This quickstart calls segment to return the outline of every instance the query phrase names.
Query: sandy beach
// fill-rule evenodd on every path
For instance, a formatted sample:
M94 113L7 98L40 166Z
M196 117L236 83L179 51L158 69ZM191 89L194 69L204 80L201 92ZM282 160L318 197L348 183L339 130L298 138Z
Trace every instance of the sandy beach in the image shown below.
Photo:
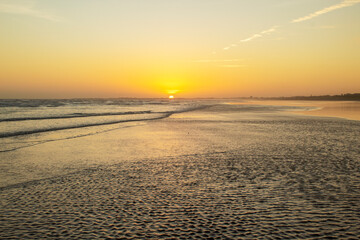
M290 113L265 106L241 105L221 103L197 110L174 114L168 118L145 122L129 123L121 128L88 136L49 142L8 152L1 152L3 175L0 191L1 199L1 213L0 238L31 239L53 238L58 239L243 239L356 239L360 234L360 161L360 137L360 122L338 118L317 117Z
M251 104L256 105L279 106L293 106L298 107L300 106L305 108L307 110L301 110L297 109L296 111L289 111L297 114L303 114L312 116L331 117L336 117L343 118L351 120L360 120L360 103L357 101L304 101L298 100L294 101L286 100L256 100L254 101L248 101L240 103L238 102L229 102L229 104Z

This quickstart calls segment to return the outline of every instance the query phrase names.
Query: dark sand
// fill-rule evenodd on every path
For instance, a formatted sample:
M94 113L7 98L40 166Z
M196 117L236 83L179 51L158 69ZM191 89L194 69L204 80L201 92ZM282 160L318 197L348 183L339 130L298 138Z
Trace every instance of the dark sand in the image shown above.
M1 158L13 159L14 175L24 174L0 189L1 201L1 215L0 238L37 239L51 238L56 239L92 239L96 238L131 239L331 239L357 239L360 235L360 122L334 118L324 118L290 114L262 109L242 108L236 105L220 105L201 110L174 115L170 118L149 122L143 125L76 139L47 143L2 154Z

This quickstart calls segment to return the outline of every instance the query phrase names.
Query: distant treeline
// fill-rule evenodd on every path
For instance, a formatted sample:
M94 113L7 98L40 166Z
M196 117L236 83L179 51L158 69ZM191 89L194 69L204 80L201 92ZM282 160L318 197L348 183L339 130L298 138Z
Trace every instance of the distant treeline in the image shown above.
M354 94L347 93L347 94L335 95L331 95L311 96L303 96L283 97L279 97L257 98L253 97L255 98L249 97L253 99L272 100L312 100L337 101L360 101L360 93L352 93Z

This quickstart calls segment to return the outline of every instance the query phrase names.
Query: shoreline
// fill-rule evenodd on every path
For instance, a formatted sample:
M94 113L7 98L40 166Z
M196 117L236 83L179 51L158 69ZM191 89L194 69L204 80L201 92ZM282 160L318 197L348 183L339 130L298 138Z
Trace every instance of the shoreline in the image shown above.
M334 117L351 120L355 120L360 121L360 102L354 101L323 101L285 100L256 100L252 101L239 103L228 103L231 104L235 104L246 105L246 104L253 105L265 105L284 106L312 108L314 109L298 110L285 110L293 114L302 115L314 116L321 117Z

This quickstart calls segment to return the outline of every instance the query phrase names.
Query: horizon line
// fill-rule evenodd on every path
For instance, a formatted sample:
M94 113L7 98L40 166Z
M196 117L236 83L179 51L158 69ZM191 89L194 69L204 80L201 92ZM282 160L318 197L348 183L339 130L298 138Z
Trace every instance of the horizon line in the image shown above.
M244 96L222 97L175 97L174 99L170 99L167 97L78 97L58 98L1 98L0 96L0 100L61 100L82 99L164 99L172 101L176 99L261 99L282 98L295 98L304 97L308 98L323 97L333 97L351 95L360 95L360 92L357 92L353 93L344 93L332 95L328 94L318 95L303 95L281 96L272 96L268 97L260 96Z

